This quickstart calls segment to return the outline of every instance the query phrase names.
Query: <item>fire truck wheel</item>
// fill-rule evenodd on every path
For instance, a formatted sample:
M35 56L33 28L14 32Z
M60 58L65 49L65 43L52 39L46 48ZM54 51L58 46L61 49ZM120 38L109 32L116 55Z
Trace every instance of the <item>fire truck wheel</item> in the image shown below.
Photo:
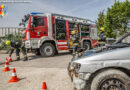
M53 56L54 56L56 51L54 45L50 43L47 43L43 44L40 48L41 57L42 56L46 57Z
M85 50L89 50L91 48L90 43L91 42L85 41L83 44L83 48L85 48Z
M41 55L39 50L40 49L36 50L35 55Z
M73 50L69 50L70 53L73 53Z

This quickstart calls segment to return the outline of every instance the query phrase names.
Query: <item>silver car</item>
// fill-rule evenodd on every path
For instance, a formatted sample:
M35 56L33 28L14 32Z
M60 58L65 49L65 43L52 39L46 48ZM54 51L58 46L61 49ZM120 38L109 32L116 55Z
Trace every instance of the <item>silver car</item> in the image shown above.
M130 90L130 88L128 89L129 85L130 77L130 47L125 47L127 48L120 48L106 51L97 53L97 54L92 55L85 57L83 57L73 62L72 69L74 70L70 71L74 74L72 76L75 89L76 90L126 90Z

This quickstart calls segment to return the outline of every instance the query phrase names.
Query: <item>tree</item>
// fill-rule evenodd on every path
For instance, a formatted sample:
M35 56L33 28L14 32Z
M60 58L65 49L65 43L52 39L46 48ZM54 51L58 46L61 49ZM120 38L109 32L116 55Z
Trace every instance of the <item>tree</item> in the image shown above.
M20 23L19 24L20 26L24 26L25 29L27 22L29 19L29 14L25 15L24 16L24 17Z
M112 25L113 27L113 22L112 18L113 18L110 11L112 10L109 8L108 9L107 14L104 19L104 26L105 32L107 36L107 37L111 38L111 37L115 38L116 36L115 32L113 30Z
M117 33L116 35L117 31L121 32L118 34L122 35L127 32L128 25L128 21L130 18L130 2L127 0L123 2L116 1L114 5L110 8L108 8L107 13L104 20L104 26L107 37L116 37Z
M98 14L98 18L96 22L97 24L98 35L100 32L101 31L99 31L101 27L104 27L104 17L105 19L104 11L103 11Z

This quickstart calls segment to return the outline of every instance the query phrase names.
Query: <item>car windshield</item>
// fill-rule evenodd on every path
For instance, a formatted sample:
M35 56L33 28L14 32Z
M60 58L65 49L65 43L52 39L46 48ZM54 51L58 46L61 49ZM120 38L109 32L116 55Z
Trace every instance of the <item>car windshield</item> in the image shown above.
M100 48L95 48L87 51L83 54L83 58L84 56L88 56L95 55L97 53L106 51L106 49L102 49L102 47L98 47Z

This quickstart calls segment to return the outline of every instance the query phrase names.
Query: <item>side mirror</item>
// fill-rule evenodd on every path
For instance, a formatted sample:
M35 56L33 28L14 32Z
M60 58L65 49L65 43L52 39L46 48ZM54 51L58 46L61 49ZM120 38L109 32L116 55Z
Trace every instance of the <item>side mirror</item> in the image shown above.
M35 26L35 24L31 22L31 27L34 28Z
M31 31L33 31L33 29L31 28L28 29Z

